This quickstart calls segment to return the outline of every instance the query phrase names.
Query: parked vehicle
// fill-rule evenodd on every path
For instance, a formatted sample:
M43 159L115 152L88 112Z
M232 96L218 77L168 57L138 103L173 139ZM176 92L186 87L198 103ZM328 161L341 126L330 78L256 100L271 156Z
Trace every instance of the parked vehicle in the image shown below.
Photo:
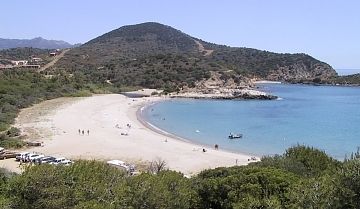
M4 159L15 158L17 154L14 152L8 151L4 151L6 152L1 152L0 155L0 160Z
M31 158L38 156L39 154L34 153L30 153L26 155L25 155L23 159L22 157L22 161L25 162L31 162L30 157L33 157Z
M47 156L43 157L37 160L38 163L41 164L53 162L56 158L51 156Z
M123 169L128 172L131 173L135 171L135 166L124 162L125 161L117 160L109 160L111 161L107 161L107 164Z
M49 163L49 164L56 165L57 165L63 162L64 161L66 161L66 159L62 157L58 158L57 157L54 161Z
M35 162L37 158L38 159L42 157L44 157L44 155L36 154L30 154L28 157L28 162Z
M21 152L23 153L18 153L15 158L17 160L15 161L20 161L22 158L23 160L27 157L26 156L30 154L29 152Z
M72 164L73 162L70 160L67 160L63 161L59 164L63 165L68 166Z

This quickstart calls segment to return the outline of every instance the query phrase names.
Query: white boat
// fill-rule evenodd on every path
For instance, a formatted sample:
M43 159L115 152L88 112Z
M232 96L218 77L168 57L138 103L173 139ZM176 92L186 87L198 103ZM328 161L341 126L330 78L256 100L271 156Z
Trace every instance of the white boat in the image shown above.
M230 133L228 137L230 139L234 139L241 138L244 136L242 134L238 134Z

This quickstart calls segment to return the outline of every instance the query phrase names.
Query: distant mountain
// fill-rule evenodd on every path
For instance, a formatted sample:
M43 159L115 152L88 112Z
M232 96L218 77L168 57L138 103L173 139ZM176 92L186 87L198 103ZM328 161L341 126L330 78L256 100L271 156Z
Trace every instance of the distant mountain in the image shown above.
M57 49L70 48L74 46L64 41L54 40L47 40L40 37L36 37L38 38L30 39L6 39L0 38L0 50L3 49L18 48L25 47L29 47L43 49Z
M329 65L305 54L282 54L242 47L231 47L209 43L186 34L169 26L152 22L134 25L124 26L109 32L69 51L58 63L54 68L72 71L81 71L94 79L103 79L120 86L138 86L158 88L166 86L181 87L185 85L192 86L197 81L209 78L211 72L220 73L222 79L238 82L246 78L266 79L287 81L292 80L311 80L317 78L326 79L337 75L336 71Z

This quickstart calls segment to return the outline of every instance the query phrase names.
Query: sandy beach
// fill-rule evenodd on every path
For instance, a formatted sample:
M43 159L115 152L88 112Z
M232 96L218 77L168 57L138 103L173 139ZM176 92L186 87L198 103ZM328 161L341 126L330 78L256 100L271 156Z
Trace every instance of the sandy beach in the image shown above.
M226 166L242 165L247 164L251 156L208 148L206 153L202 152L203 146L183 141L173 137L156 132L150 129L137 119L137 112L142 107L162 99L158 97L130 98L116 94L110 94L81 98L62 98L46 101L29 108L23 109L16 120L16 124L30 140L42 141L44 146L25 150L43 153L49 155L66 157L72 159L89 159L104 160L117 159L133 163L148 162L160 158L166 161L169 169L182 172L187 175L193 175L205 169ZM0 161L0 167L4 167L5 161ZM77 131L84 130L84 135ZM127 124L131 125L130 129ZM121 135L127 133L128 135Z

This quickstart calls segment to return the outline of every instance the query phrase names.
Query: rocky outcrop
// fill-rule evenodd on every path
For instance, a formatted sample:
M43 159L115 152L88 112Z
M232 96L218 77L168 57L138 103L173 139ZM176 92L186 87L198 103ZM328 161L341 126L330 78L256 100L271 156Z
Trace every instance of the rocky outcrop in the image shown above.
M271 71L269 75L265 78L268 80L279 81L289 81L312 80L316 78L318 78L324 80L337 76L337 74L335 70L329 65L324 63L316 63L308 65L305 64L301 62L288 66L283 66Z
M277 99L277 96L271 95L261 91L255 89L253 83L249 80L244 78L239 80L237 84L233 78L223 79L221 74L217 72L211 72L211 76L208 80L203 80L197 83L194 88L184 88L179 92L170 94L170 97L175 98L183 98L206 99L255 99L268 100Z
M276 96L272 95L259 91L251 89L233 90L233 88L231 94L230 92L226 93L226 92L211 93L193 92L181 93L171 94L170 97L173 98L183 98L204 99L222 99L226 100L243 99L248 100L252 99L265 100L273 100L279 98Z

